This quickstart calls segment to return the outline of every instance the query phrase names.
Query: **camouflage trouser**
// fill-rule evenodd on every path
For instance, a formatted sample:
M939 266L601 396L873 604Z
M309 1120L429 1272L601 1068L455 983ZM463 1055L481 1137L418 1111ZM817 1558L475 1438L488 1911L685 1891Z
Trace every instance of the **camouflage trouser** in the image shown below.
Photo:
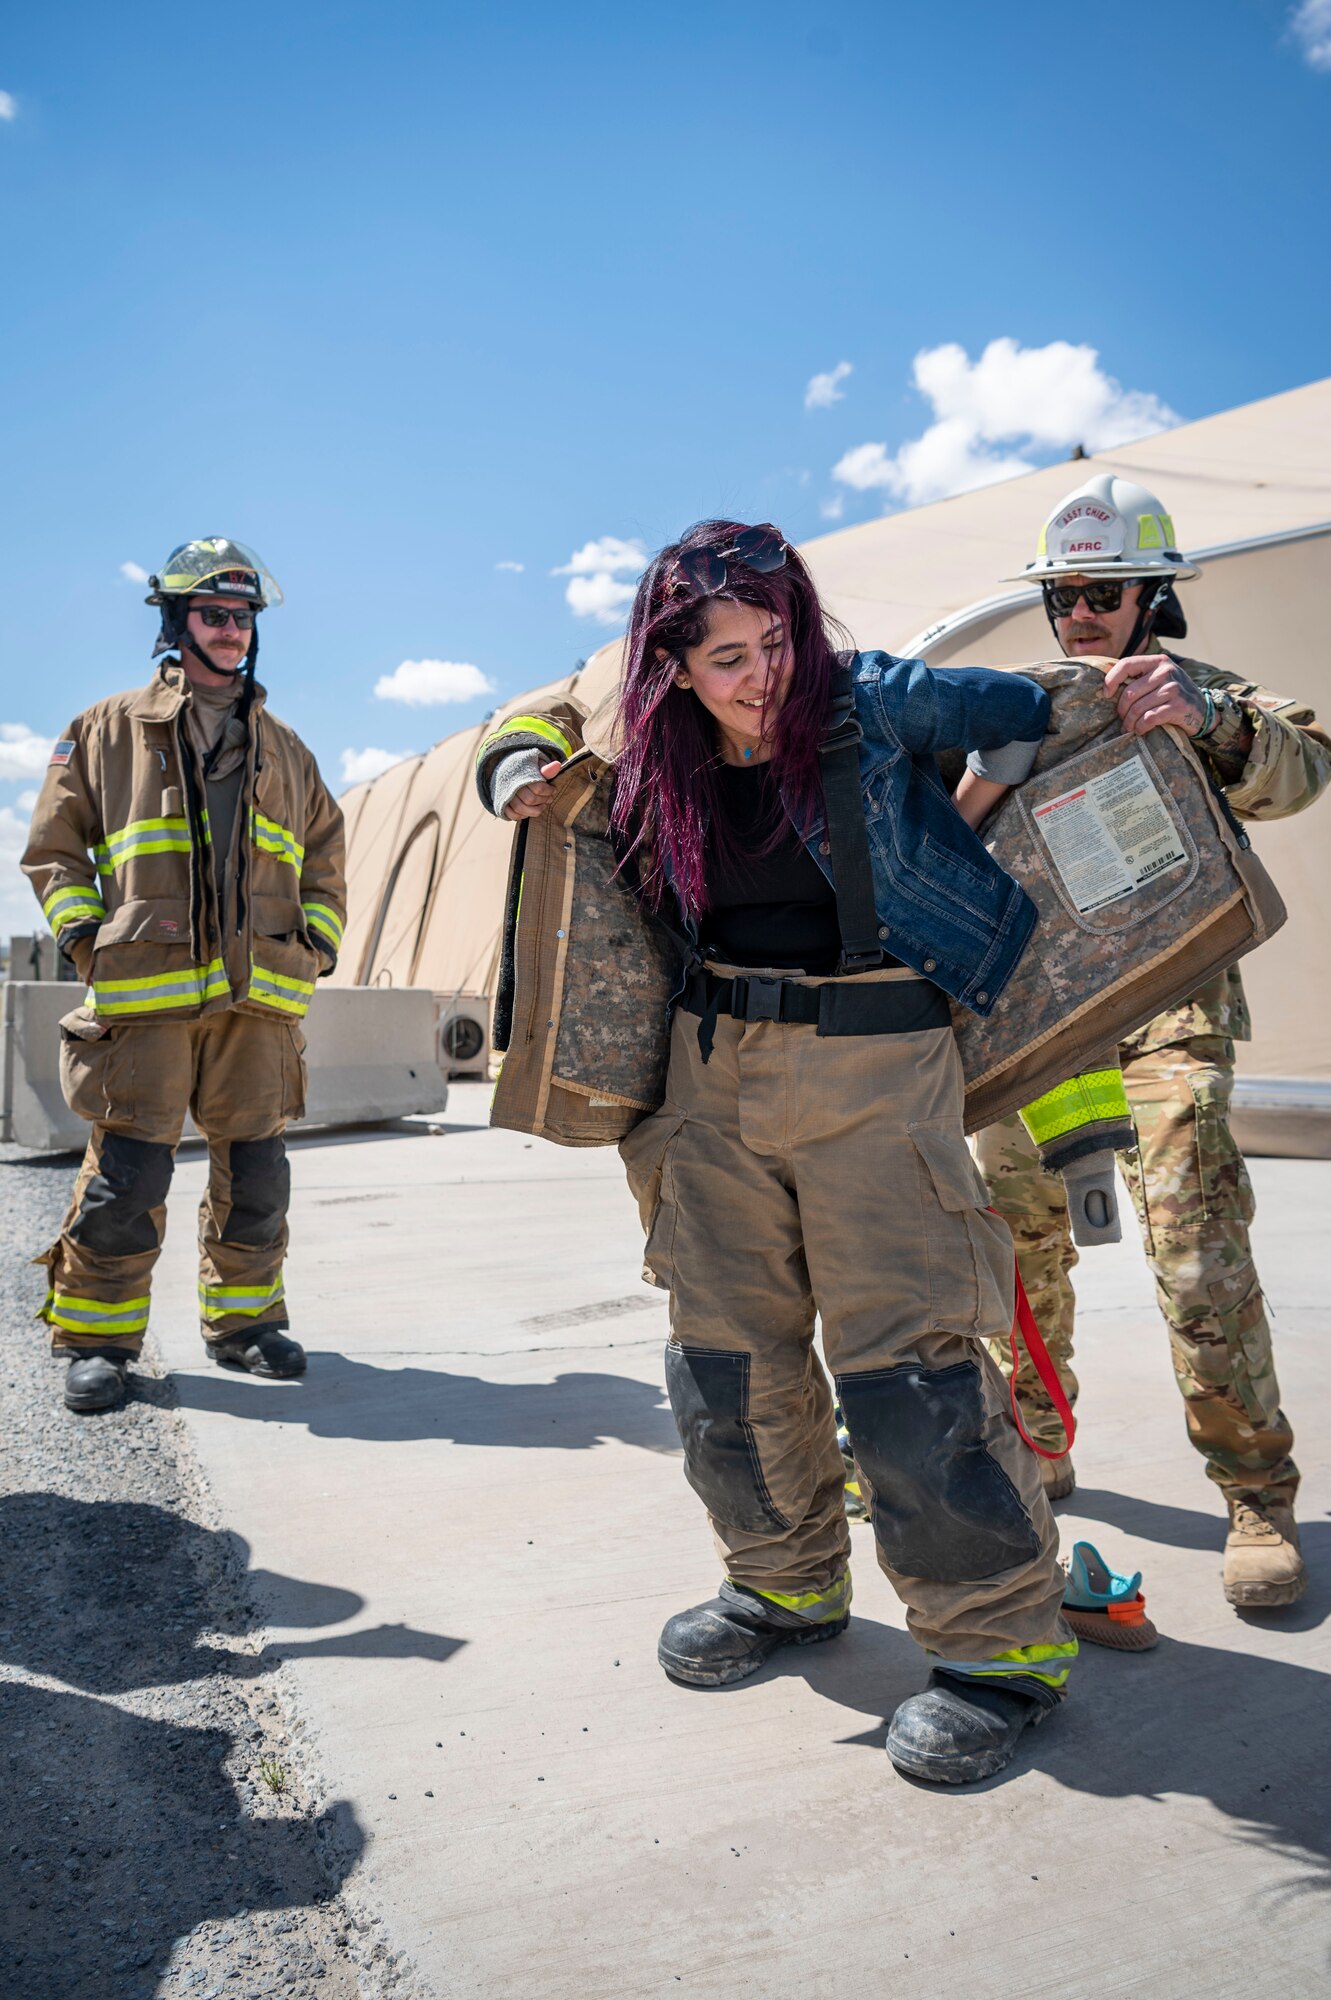
M1233 1083L1233 1043L1223 1037L1198 1037L1142 1055L1123 1050L1124 1083L1138 1134L1138 1150L1121 1157L1168 1332L1190 1440L1207 1460L1208 1476L1227 1492L1292 1500L1299 1478L1291 1457L1293 1431L1280 1408L1269 1326L1247 1232L1255 1208L1251 1183L1227 1122ZM1076 1261L1061 1177L1045 1174L1018 1117L978 1134L977 1154L996 1207L1011 1228L1033 1313L1071 1403L1078 1387L1071 1365L1074 1296L1069 1274ZM1048 1449L1062 1447L1062 1427L1024 1352L1017 1378L1018 1398L1030 1433ZM1009 1373L1010 1359L1004 1350L995 1356Z

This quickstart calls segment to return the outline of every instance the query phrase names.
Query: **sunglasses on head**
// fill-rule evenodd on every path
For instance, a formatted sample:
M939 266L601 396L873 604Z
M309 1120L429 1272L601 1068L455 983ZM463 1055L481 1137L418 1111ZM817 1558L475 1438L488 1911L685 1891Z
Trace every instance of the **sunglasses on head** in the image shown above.
M252 607L236 608L211 604L192 606L204 625L211 628L222 629L230 622L234 622L238 630L247 631L253 629L256 613Z
M674 561L669 589L672 593L686 583L696 594L709 595L720 591L726 583L729 563L736 562L759 574L772 573L785 565L788 547L774 528L756 527L742 531L730 546L722 551L698 550L684 552Z
M1140 579L1120 579L1098 579L1076 584L1043 583L1043 588L1046 607L1057 617L1067 616L1073 612L1079 599L1084 598L1089 609L1097 614L1117 611L1120 607L1125 586Z

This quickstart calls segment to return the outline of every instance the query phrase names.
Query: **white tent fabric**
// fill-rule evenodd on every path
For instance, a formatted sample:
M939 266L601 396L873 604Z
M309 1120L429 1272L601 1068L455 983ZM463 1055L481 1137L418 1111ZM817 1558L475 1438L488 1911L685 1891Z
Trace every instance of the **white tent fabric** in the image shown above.
M1121 473L1160 493L1186 552L1217 551L1182 595L1191 630L1178 648L1313 704L1331 719L1331 655L1322 640L1318 611L1331 569L1331 383L1329 379L1078 462L1057 464L1007 482L816 539L803 549L829 608L861 646L922 654L934 665L1009 664L1049 657L1054 648L1042 610L1023 587L1002 584L1031 558L1040 525L1066 491L1095 470ZM425 984L439 994L492 992L511 831L482 813L471 780L471 762L490 718L347 794L350 917L336 979L341 983ZM1239 1062L1247 1075L1331 1079L1331 1014L1320 1002L1331 973L1331 828L1319 807L1310 814L1257 828L1254 839L1291 908L1287 927L1244 966L1257 1032ZM497 713L507 715L569 690L593 706L614 687L621 653L618 639L597 652L578 675L519 696Z

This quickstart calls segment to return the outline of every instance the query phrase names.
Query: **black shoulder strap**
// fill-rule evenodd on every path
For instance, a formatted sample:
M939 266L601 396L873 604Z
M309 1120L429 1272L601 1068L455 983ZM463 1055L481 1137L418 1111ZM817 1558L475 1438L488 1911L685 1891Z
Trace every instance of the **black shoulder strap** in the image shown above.
M833 881L842 948L838 972L855 972L880 965L886 955L879 939L872 872L864 814L858 751L863 734L856 716L851 663L842 657L834 668L831 709L819 752Z

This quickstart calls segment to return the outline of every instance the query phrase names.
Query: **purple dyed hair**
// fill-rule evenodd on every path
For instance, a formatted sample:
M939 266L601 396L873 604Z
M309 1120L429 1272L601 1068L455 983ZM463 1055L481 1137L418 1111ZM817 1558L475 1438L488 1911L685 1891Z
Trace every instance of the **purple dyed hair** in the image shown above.
M658 554L639 581L630 616L617 717L620 744L611 822L625 858L635 857L641 892L650 907L659 907L671 884L688 913L697 916L707 908L706 865L709 840L725 841L725 823L719 812L719 754L714 723L694 693L676 686L675 674L687 651L706 639L711 605L719 598L755 606L783 620L793 660L786 698L777 715L770 769L801 833L806 833L822 803L818 750L829 704L836 645L850 642L823 610L808 569L790 544L782 569L762 574L731 558L723 588L713 596L695 594L676 566L681 554L700 550L724 556L745 524L711 520L696 524ZM780 821L772 828L772 845L781 837Z

